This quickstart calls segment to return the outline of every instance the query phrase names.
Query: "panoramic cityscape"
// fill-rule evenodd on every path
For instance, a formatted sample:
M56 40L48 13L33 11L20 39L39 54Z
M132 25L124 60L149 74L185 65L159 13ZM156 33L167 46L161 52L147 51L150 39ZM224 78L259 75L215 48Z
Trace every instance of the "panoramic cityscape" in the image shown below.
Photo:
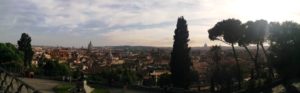
M253 0L249 1L243 0L169 0L163 1L153 0L36 0L0 0L0 93L300 93L300 11L299 0Z

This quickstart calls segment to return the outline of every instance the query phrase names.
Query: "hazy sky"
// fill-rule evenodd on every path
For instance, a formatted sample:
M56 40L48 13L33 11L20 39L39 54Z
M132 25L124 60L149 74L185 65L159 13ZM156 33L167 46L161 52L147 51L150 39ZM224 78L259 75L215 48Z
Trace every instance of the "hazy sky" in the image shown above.
M173 37L177 19L179 16L183 16L187 21L190 34L190 46L201 46L205 43L211 44L224 44L220 42L213 42L209 40L207 30L215 25L215 23L221 20L229 18L235 18L239 19L243 22L250 20L265 19L269 21L280 21L291 20L296 22L300 22L300 0L0 0L0 42L10 42L15 44L20 37L22 32L28 33L32 38L32 44L36 45L69 46L77 46L75 47L87 46L88 42L91 40L94 46L127 45L163 46L172 46L173 41Z

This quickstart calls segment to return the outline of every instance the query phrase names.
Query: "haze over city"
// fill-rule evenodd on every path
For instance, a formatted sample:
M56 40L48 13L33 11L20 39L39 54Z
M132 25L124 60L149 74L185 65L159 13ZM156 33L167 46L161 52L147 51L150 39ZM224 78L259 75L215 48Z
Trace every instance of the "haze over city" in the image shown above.
M23 32L30 34L33 45L66 46L70 47L73 46L77 47L86 46L90 40L92 41L94 46L138 45L145 46L164 46L171 47L173 42L173 37L176 24L176 19L180 16L184 16L187 21L190 37L189 45L193 47L197 46L201 46L206 43L209 45L219 44L220 45L225 44L220 42L213 42L209 40L207 30L215 25L215 23L224 19L231 18L236 18L244 22L251 20L265 19L269 21L281 21L291 20L295 22L300 22L300 11L299 0L221 0L163 0L165 1L157 0L77 0L0 0L0 42L11 42L15 44Z

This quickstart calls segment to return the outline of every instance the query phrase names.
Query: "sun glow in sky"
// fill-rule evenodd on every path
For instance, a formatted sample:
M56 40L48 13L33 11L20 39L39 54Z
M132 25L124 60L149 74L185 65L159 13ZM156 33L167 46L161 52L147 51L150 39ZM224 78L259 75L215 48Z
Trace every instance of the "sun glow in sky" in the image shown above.
M190 34L189 46L203 46L206 42L209 46L214 44L223 45L224 43L209 40L207 30L215 25L219 21L230 18L234 18L239 19L243 22L251 20L265 19L269 21L277 21L281 22L286 20L300 23L300 0L163 0L165 1L157 0L0 0L0 42L10 42L15 44L23 32L28 33L32 38L32 45L71 46L79 47L87 45L90 40L96 46L127 45L160 46L164 46L171 47L173 43L173 37L177 19L179 16L183 16L187 21Z
M231 7L236 15L242 17L242 18L247 20L260 19L265 19L269 21L282 21L291 20L299 18L299 7L300 1L298 0L240 0L232 3Z

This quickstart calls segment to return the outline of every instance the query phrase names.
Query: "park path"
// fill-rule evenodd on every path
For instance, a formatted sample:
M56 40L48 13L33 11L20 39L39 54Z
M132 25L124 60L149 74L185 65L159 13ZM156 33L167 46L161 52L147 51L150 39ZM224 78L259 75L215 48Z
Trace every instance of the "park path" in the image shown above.
M57 85L64 84L64 82L57 81L53 80L42 79L32 78L18 78L20 79L31 86L40 91L43 93L56 93L53 90L53 88L57 86ZM157 93L155 92L145 91L130 89L126 89L124 92L124 89L120 88L108 88L110 92L111 93Z
M55 93L52 89L58 85L63 84L63 82L51 80L44 79L28 78L20 78L20 79L31 86L40 91L43 93Z

